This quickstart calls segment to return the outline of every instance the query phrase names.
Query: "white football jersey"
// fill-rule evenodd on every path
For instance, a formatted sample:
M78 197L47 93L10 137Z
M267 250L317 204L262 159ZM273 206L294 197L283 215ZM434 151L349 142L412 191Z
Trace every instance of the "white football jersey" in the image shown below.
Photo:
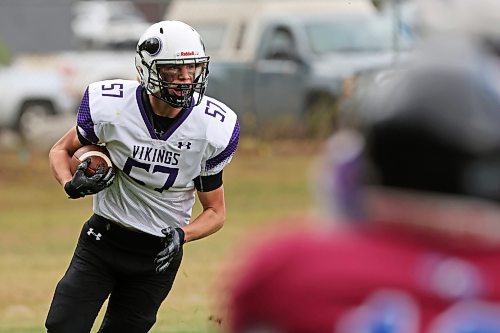
M107 80L90 84L84 94L78 113L77 121L79 133L92 143L106 144L115 167L116 174L113 185L93 196L93 210L97 214L128 227L132 227L151 234L161 236L161 230L167 226L178 227L185 225L190 221L195 198L194 179L198 176L212 175L221 171L230 161L237 148L239 136L239 126L236 115L229 107L215 99L205 96L198 105L186 110L161 137L157 137L141 100L143 88L138 82L126 80Z

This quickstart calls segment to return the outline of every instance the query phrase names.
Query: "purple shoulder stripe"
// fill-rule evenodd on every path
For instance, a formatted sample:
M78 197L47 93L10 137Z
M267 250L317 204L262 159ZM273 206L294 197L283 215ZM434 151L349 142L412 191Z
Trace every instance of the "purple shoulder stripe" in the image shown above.
M87 87L78 110L77 121L78 129L83 136L89 141L93 143L98 143L99 140L95 133L94 128L94 124L90 114L89 97L89 92Z
M224 150L220 154L206 161L206 169L209 170L214 168L228 159L234 154L237 148L239 140L240 126L237 120L234 128L233 132L228 144Z

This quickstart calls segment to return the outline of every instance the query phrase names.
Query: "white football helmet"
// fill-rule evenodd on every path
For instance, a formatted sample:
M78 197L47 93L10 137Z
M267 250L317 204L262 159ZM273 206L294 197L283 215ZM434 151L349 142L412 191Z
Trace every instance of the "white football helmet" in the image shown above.
M180 21L161 21L150 26L141 37L137 45L135 61L141 84L149 93L173 106L186 108L199 104L205 92L207 84L209 57L205 53L205 48L202 40L197 31L190 26ZM167 65L185 65L194 63L195 67L194 79L192 83L171 83L160 76L160 67Z

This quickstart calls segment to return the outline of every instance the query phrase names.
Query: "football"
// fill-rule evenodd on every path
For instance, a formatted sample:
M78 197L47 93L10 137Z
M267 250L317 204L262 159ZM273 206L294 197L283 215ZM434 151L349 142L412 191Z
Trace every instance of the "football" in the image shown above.
M73 175L80 164L88 158L92 159L91 160L89 165L85 171L85 175L89 177L94 175L100 164L104 165L105 173L112 165L112 164L108 150L104 146L92 145L87 145L82 147L75 151L70 161L70 170Z

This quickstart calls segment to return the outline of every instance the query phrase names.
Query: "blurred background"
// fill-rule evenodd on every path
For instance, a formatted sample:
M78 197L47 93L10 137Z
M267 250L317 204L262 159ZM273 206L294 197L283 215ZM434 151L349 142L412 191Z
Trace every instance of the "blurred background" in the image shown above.
M64 127L64 120L72 120L85 87L92 81L118 78L135 79L134 56L136 41L148 25L159 20L174 19L185 21L195 27L201 34L211 57L210 78L207 94L224 101L239 114L244 132L252 135L317 137L327 135L338 123L339 106L343 98L352 95L354 77L358 74L389 66L410 50L416 39L413 2L404 0L386 2L366 0L316 0L305 3L291 0L258 1L240 0L197 0L77 1L49 0L5 0L0 3L0 89L4 94L0 100L0 143L16 144L20 133L23 139L47 145L62 133L45 125Z
M222 319L215 309L216 285L227 278L222 271L230 256L250 238L257 237L263 228L281 228L280 220L293 227L303 224L303 220L288 217L315 214L318 209L313 201L311 179L323 140L344 124L355 122L360 102L371 86L383 83L384 77L410 57L425 30L417 0L142 0L132 1L2 0L0 4L0 168L0 332L41 332L54 288L68 264L82 223L91 213L91 198L69 201L52 176L48 166L47 153L53 143L75 123L76 111L86 86L93 81L114 78L135 79L134 56L136 41L151 23L166 19L181 20L195 27L202 36L211 59L207 95L220 99L233 108L240 118L242 134L239 150L224 175L228 213L226 225L221 232L186 247L184 261L172 292L162 307L154 332L196 332L219 331ZM431 13L441 0L430 0Z

